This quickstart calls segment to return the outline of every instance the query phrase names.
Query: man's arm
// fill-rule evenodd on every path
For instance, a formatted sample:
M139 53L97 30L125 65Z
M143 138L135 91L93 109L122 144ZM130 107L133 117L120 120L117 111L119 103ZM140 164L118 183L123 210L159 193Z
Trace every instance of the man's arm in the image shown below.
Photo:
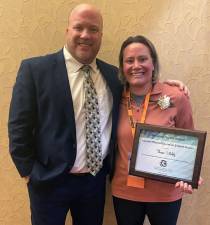
M35 158L35 147L34 138L36 119L36 114L37 110L36 105L36 101L35 88L29 63L27 61L23 61L21 64L14 87L10 106L8 126L9 140L9 148L11 156L19 172L22 177L29 176L33 167L34 162Z

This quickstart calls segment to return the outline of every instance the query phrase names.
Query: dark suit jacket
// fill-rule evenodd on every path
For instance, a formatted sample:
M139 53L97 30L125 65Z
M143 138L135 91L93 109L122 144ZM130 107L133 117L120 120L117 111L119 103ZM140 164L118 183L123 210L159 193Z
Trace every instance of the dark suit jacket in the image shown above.
M72 100L67 73L66 67L62 50L57 53L39 57L23 60L19 69L13 92L10 108L8 128L9 132L10 152L13 160L21 176L30 176L33 183L46 182L52 180L64 172L70 170L74 163L76 156L77 143L76 138L75 120ZM113 95L112 126L112 131L110 145L111 149L116 138L116 127L118 118L119 104L121 96L122 87L117 77L118 69L111 65L97 59L97 65L108 85ZM112 155L110 149L110 157Z

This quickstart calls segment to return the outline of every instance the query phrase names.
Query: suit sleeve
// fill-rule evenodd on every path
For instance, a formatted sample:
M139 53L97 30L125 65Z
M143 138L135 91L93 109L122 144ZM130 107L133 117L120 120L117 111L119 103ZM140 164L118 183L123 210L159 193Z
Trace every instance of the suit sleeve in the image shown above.
M11 102L10 106L8 126L9 140L9 148L11 156L16 166L18 171L22 177L29 176L32 170L35 159L35 135L37 119L36 94L35 90L35 86L32 75L32 71L30 65L28 61L23 61L20 67L18 72L17 77L13 90Z

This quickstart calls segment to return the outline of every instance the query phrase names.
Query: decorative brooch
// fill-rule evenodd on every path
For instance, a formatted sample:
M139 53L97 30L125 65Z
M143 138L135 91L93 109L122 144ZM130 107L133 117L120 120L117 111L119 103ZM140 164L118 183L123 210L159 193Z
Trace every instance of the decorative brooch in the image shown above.
M171 106L170 97L166 95L162 96L160 96L157 102L157 106L158 104L160 108L162 110L164 110Z

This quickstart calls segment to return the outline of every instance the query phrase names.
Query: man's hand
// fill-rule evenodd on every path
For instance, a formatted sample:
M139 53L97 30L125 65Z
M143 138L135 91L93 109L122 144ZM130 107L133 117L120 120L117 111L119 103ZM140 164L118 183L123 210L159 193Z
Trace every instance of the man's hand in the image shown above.
M25 179L26 184L28 184L30 180L30 176L23 177L24 181Z
M163 82L165 83L172 86L177 86L181 91L185 91L183 92L188 96L190 96L190 92L188 88L183 82L178 80L173 80L169 79Z

